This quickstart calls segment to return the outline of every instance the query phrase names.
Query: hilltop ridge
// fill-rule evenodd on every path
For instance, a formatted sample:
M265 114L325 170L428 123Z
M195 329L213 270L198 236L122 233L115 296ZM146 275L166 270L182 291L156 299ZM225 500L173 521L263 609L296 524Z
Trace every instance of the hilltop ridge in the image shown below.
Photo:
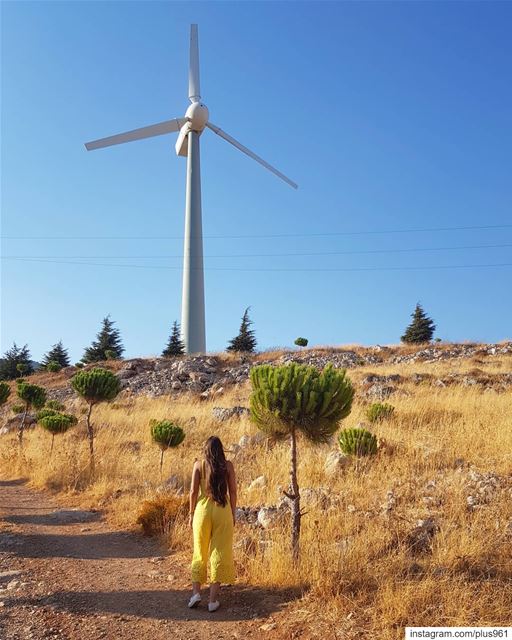
M438 386L460 383L467 386L474 384L499 390L512 386L512 372L482 372L478 366L487 358L512 355L512 341L491 344L473 343L440 343L425 345L413 345L316 347L300 350L287 350L283 349L250 354L237 354L223 353L166 358L158 357L135 358L87 364L84 369L100 366L114 371L121 380L126 395L144 395L152 397L190 393L205 399L221 396L229 389L237 385L243 385L248 379L250 368L260 364L273 364L278 365L295 362L322 368L329 364L337 368L360 369L371 367L377 371L387 367L418 365L422 371L390 376L376 374L363 379L364 393L376 399L382 399L392 394L394 390L392 386L406 380L408 375L415 384L430 382ZM30 376L31 381L46 387L51 398L65 400L73 398L74 393L69 384L69 379L80 369L70 365L56 374L40 370ZM442 362L468 360L472 366L467 372L455 371L440 377L423 369L423 365L434 365Z

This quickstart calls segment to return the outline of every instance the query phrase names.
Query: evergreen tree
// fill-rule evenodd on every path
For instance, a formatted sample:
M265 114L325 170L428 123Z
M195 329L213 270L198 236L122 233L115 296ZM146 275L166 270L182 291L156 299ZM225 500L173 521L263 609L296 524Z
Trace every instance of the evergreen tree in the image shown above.
M18 347L14 342L13 347L5 352L3 357L0 361L0 380L10 380L21 377L22 374L18 368L18 364L24 366L24 375L32 373L33 369L29 350L26 344L22 347Z
M20 446L22 445L24 429L28 412L30 408L41 409L45 404L47 397L46 391L43 387L25 382L17 381L17 395L24 404L24 409L22 419L18 429L18 439Z
M97 339L92 343L90 347L86 348L81 362L87 363L103 361L110 359L120 359L124 350L121 339L119 330L114 327L114 322L110 320L110 316L103 318L101 330L97 335Z
M245 352L252 353L255 351L256 343L255 332L249 326L253 324L249 317L248 313L250 306L245 311L242 320L238 336L232 339L228 344L227 351L234 352Z
M94 368L87 371L80 371L75 374L70 382L71 386L89 405L88 411L86 415L86 421L88 433L90 453L90 465L91 475L94 476L95 463L94 452L94 428L91 422L91 415L93 406L102 402L108 402L112 400L117 396L121 389L120 381L114 373L102 368Z
M338 370L329 364L321 373L314 367L293 363L288 365L278 366L263 365L252 368L250 372L252 391L250 398L250 410L251 420L264 432L276 438L289 438L290 446L290 481L289 490L283 492L291 503L291 537L293 557L297 561L299 553L299 541L302 512L300 505L300 495L297 474L297 437L300 433L313 444L327 442L337 429L340 421L350 413L354 394L354 389L344 370Z
M415 310L411 315L413 319L409 326L407 327L405 332L401 339L404 343L423 343L428 342L432 339L436 326L433 320L427 316L420 303L417 303Z
M54 437L58 434L64 433L72 426L77 425L77 419L74 415L59 413L61 412L54 412L50 414L43 415L37 418L39 424L52 435L52 438L50 452L50 458L52 454L54 446Z
M162 471L164 452L169 448L174 448L180 445L186 436L182 428L168 420L163 420L159 421L151 419L150 424L151 435L154 442L159 445L161 450L160 461L160 476L162 475Z
M68 367L70 363L69 357L67 349L63 348L62 340L59 340L59 342L53 345L51 349L45 354L41 363L43 367L47 367L50 362L54 362L58 363L62 367Z
M185 351L185 346L181 338L181 334L180 327L177 321L175 321L172 327L172 331L167 344L162 354L163 357L171 357L184 355Z

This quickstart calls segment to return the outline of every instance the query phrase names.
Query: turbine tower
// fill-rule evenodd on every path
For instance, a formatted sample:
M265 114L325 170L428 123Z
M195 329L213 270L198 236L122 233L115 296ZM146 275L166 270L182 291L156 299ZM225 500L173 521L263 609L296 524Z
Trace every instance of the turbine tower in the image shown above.
M200 136L206 127L247 155L255 160L295 189L298 185L210 121L208 108L201 102L199 68L198 30L196 24L192 24L190 32L189 87L188 95L190 103L183 118L177 118L86 143L87 151L174 132L179 132L175 147L177 155L187 157L184 245L181 331L187 353L202 353L206 352L202 220L200 164Z

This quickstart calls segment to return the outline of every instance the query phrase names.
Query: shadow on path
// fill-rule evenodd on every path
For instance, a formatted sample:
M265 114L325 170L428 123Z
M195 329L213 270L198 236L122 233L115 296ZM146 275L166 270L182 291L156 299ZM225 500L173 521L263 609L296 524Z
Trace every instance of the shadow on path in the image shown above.
M48 526L64 526L74 524L84 524L97 521L101 519L101 513L97 512L87 512L68 510L55 510L55 512L42 514L43 513L31 514L11 515L3 518L4 521L16 524L28 524ZM24 510L29 509L36 510L32 508L19 507ZM38 511L42 510L39 507Z
M222 587L221 598L223 605L219 610L211 614L207 611L207 594L203 592L203 599L197 609L188 609L187 604L191 590L178 589L137 591L119 591L107 592L101 591L57 592L43 599L33 598L6 600L4 606L17 607L23 605L32 607L37 606L49 606L53 608L81 614L117 614L157 620L167 619L189 621L195 620L224 621L234 621L252 619L255 607L259 617L265 617L279 610L292 600L299 598L302 594L301 589L266 589L240 585Z
M79 535L40 534L16 534L17 545L9 551L20 557L29 558L54 558L65 557L79 559L135 558L153 557L156 553L154 546L137 539L131 532L104 532ZM0 550L2 545L0 540Z
M0 487L18 486L23 485L27 483L28 479L24 478L18 478L20 479L6 480L0 480Z

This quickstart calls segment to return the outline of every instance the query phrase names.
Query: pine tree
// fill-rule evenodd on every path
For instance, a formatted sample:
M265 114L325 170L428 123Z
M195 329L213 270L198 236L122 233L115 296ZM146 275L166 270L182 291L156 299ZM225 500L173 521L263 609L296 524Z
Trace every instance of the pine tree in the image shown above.
M13 347L5 352L3 357L0 361L0 380L10 380L21 377L21 374L18 365L24 365L24 375L27 375L33 372L33 368L29 349L27 343L23 347L19 347L13 342Z
M155 420L150 420L150 429L152 438L155 443L158 444L161 450L160 461L160 476L162 475L162 471L164 452L169 448L174 448L180 445L183 441L185 437L185 433L181 427L168 420L163 420L159 421Z
M86 348L81 362L87 363L103 361L110 359L120 359L124 350L121 339L119 330L114 327L114 322L110 320L109 315L102 320L102 327L100 331L97 335L97 339L92 343L90 347Z
M37 419L39 424L52 435L51 447L49 454L51 458L54 446L54 439L55 435L64 433L71 427L77 424L77 419L74 415L59 413L61 412L53 412L55 413L44 415Z
M63 348L62 340L59 340L59 342L53 345L51 349L44 356L42 362L42 366L45 367L51 362L56 362L62 367L68 367L70 363L69 357L67 349Z
M404 343L410 343L415 344L428 342L432 339L436 326L433 320L427 316L420 303L417 303L415 310L411 315L413 319L409 326L407 327L405 332L401 339Z
M252 353L255 351L256 343L255 332L249 326L253 324L249 317L248 313L250 306L244 312L238 336L232 339L228 344L227 351L234 352L245 352Z
M282 491L290 501L292 526L291 531L292 552L294 560L298 560L302 511L300 507L300 495L297 474L297 437L300 433L313 444L328 442L339 426L339 422L350 413L354 394L354 389L344 370L338 370L329 364L321 373L314 367L294 363L280 366L261 365L252 368L250 372L252 391L250 398L250 411L251 419L263 432L276 438L289 438L290 446L290 480L289 491Z
M24 404L23 414L21 422L18 428L18 440L21 447L23 440L23 434L27 416L30 408L41 409L45 404L47 397L46 391L43 387L25 382L17 381L17 395Z
M114 373L102 368L94 368L88 371L80 371L75 374L70 382L71 386L89 405L88 411L86 415L86 422L88 433L90 453L90 465L91 475L94 476L95 463L94 452L94 427L91 421L91 415L93 406L102 402L108 402L112 400L117 396L121 389L120 381Z
M163 357L172 357L184 355L185 351L185 346L181 338L181 334L180 327L177 321L175 321L172 327L172 331L167 344L162 354Z

